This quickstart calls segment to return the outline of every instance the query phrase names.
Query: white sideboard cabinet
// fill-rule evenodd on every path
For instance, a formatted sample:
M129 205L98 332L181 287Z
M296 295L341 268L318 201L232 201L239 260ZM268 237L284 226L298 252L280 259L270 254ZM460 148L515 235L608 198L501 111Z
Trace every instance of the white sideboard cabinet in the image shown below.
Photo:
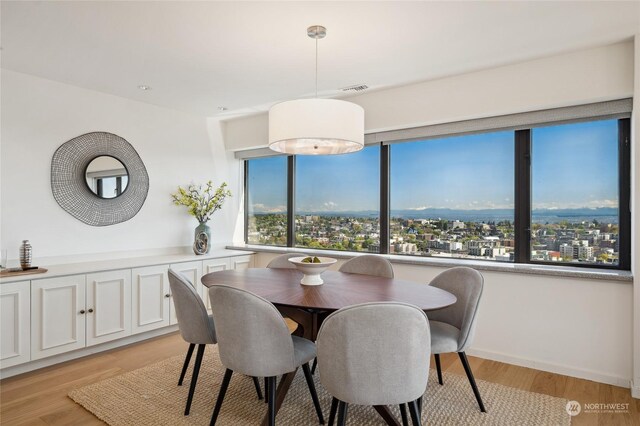
M167 271L169 270L167 265L152 266L132 269L132 317L133 321L132 326L132 333L136 334L151 330L168 326L170 323L170 289Z
M31 290L31 356L32 360L86 347L86 275L81 275L36 280L32 281Z
M249 256L240 256L232 258L223 258L211 259L203 261L203 274L205 274L227 270L241 270L252 266L253 256L247 255ZM201 284L201 297L208 311L211 312L211 306L208 294L208 288Z
M87 287L86 294L86 319L87 347L125 337L131 335L132 298L131 281L131 270L111 271L87 274L86 283Z
M176 330L177 321L168 278L169 267L181 273L191 282L209 310L208 292L201 282L203 274L230 269L243 269L253 266L253 253L228 250L219 250L206 256L184 255L172 255L67 265L47 266L49 271L41 275L21 276L12 281L7 278L0 279L0 374L5 377L77 357L141 340Z
M30 339L31 331L30 327L31 321L31 315L30 286L22 283L8 283L0 287L0 365L2 368L9 367L30 361L30 350L31 344Z

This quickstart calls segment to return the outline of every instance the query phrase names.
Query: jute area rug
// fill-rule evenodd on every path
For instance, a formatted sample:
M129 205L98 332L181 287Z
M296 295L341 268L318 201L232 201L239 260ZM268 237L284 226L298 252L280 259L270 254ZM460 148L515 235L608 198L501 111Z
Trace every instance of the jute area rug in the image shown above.
M129 425L208 425L225 369L220 363L216 347L208 346L200 373L190 415L183 416L192 370L187 373L183 386L176 386L183 360L182 356L174 357L140 369L73 390L69 393L69 397L102 420L112 426ZM525 391L483 381L477 381L488 413L480 413L466 376L444 373L444 386L439 385L432 369L427 391L423 399L423 425L504 425L513 426L570 425L570 418L564 409L568 400ZM258 399L251 378L234 373L217 424L222 425L259 425L266 413L267 405ZM285 426L317 425L318 421L302 371L299 370L276 419L276 424ZM353 405L348 408L348 424L365 426L385 424L373 408ZM329 415L331 396L321 387L317 371L315 380L326 423ZM394 413L400 419L398 407L393 407Z

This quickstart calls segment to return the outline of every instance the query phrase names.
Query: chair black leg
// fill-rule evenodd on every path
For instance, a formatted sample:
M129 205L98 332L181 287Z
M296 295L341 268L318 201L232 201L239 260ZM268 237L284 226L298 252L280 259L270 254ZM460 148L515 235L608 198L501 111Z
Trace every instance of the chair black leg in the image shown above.
M268 413L268 426L275 426L276 408L276 377L269 377L268 380L269 393L270 397L269 396Z
M403 426L409 426L408 421L406 406L406 404L400 404L399 406L401 415L402 423Z
M347 408L348 404L342 401L339 401L338 408L338 426L344 426L346 425L347 415Z
M317 394L312 375L308 362L302 365L305 378L307 382L312 399L320 424L324 424L324 420L322 411L321 406Z
M434 354L435 361L436 367L437 372L438 382L440 385L443 385L442 372L441 368L440 355L438 354Z
M179 379L178 386L182 386L185 375L193 353L194 349L196 345L192 343L189 346L185 359L180 377Z
M215 407L211 417L210 426L214 426L216 422L228 387L233 373L233 371L229 369L226 369L224 377L221 386L217 399Z
M422 395L419 399L418 397L417 403L419 414L421 418L422 410L422 402L423 398Z
M318 362L317 360L317 356L314 360L311 371L312 374L316 374L315 373L317 366Z
M267 403L269 402L269 394L268 379L266 376L264 379L265 395L265 397L264 402Z
M421 426L421 420L420 415L417 404L417 401L410 401L412 402L408 402L408 405L413 425L416 426Z
M261 391L260 384L257 378L256 377L252 377L253 381L256 391L259 401L260 400L264 399Z
M337 398L333 397L332 400L330 412L329 421L328 426L333 426L339 402Z
M201 343L198 348L190 385L188 397L185 409L184 415L189 415L191 405L196 386L197 380L203 357L204 352L206 345Z
M486 412L483 402L478 389L465 352L459 352L458 354L460 358L473 391L478 403L481 412Z

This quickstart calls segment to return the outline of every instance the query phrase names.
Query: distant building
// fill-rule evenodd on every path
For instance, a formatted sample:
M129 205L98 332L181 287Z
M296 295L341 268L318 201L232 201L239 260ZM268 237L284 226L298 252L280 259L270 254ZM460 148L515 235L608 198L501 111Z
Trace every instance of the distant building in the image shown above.
M464 222L456 220L450 222L449 226L451 230L456 229L464 229L465 227L465 226Z
M573 252L573 258L575 259L586 260L592 258L594 254L594 247L581 245L578 245L573 247L574 251Z
M573 258L573 246L570 245L566 243L560 245L559 250L560 254L562 258Z
M416 244L410 243L400 243L394 245L394 252L397 253L407 254L411 253L415 253L417 252L417 248Z
M502 241L502 245L506 247L515 247L515 241L512 239L505 239L503 240Z

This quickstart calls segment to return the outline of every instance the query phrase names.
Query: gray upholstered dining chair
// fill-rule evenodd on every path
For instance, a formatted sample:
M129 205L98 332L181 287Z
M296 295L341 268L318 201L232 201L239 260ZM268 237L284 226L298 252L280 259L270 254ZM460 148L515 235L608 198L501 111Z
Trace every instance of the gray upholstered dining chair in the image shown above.
M213 319L207 312L206 308L191 282L179 272L169 269L168 274L170 287L178 321L179 329L182 337L189 345L179 380L178 385L182 385L187 370L196 344L198 348L184 414L189 414L206 344L213 344L217 342ZM258 398L262 398L258 380L254 376L253 380L258 394Z
M428 313L431 331L431 349L435 359L439 385L443 384L440 360L440 354L457 352L461 361L481 411L486 412L484 405L466 356L465 350L471 344L474 334L476 316L483 288L483 276L477 271L468 267L454 267L439 274L431 281L430 285L447 291L455 295L457 300L454 305Z
M420 425L420 400L426 389L428 377L430 352L430 335L428 319L424 312L414 305L390 302L375 302L356 305L344 308L329 315L322 325L317 338L318 357L320 368L320 381L333 398L329 422L331 426L338 410L338 425L343 426L346 422L348 404L369 405L400 405L404 414L404 404L408 404L413 424Z
M283 269L295 269L295 265L287 260L294 257L303 257L307 256L303 253L287 253L278 256L274 258L267 264L266 268Z
M357 274L370 275L388 278L394 278L394 273L392 265L386 258L378 255L360 255L349 260L342 265L338 270L341 272Z
M378 255L370 255L366 254L355 257L344 263L339 269L340 272L356 274L377 276L387 278L394 278L394 273L392 265L387 259ZM312 374L315 374L317 363L315 359L312 368Z
M324 423L322 412L308 364L316 355L316 345L309 340L296 336L290 335L289 330L283 318L273 304L259 296L245 290L223 285L215 285L209 288L209 295L216 327L220 359L226 370L211 419L211 426L216 423L233 372L238 372L255 377L265 377L267 382L266 397L268 404L268 425L275 425L276 391L276 376L294 372L302 365L303 370L320 423Z
M287 253L278 256L274 258L268 263L266 267L272 269L296 269L295 265L287 260L295 257L306 257L307 255L303 253ZM265 389L267 385L265 377ZM295 321L291 320L292 321L295 323Z

